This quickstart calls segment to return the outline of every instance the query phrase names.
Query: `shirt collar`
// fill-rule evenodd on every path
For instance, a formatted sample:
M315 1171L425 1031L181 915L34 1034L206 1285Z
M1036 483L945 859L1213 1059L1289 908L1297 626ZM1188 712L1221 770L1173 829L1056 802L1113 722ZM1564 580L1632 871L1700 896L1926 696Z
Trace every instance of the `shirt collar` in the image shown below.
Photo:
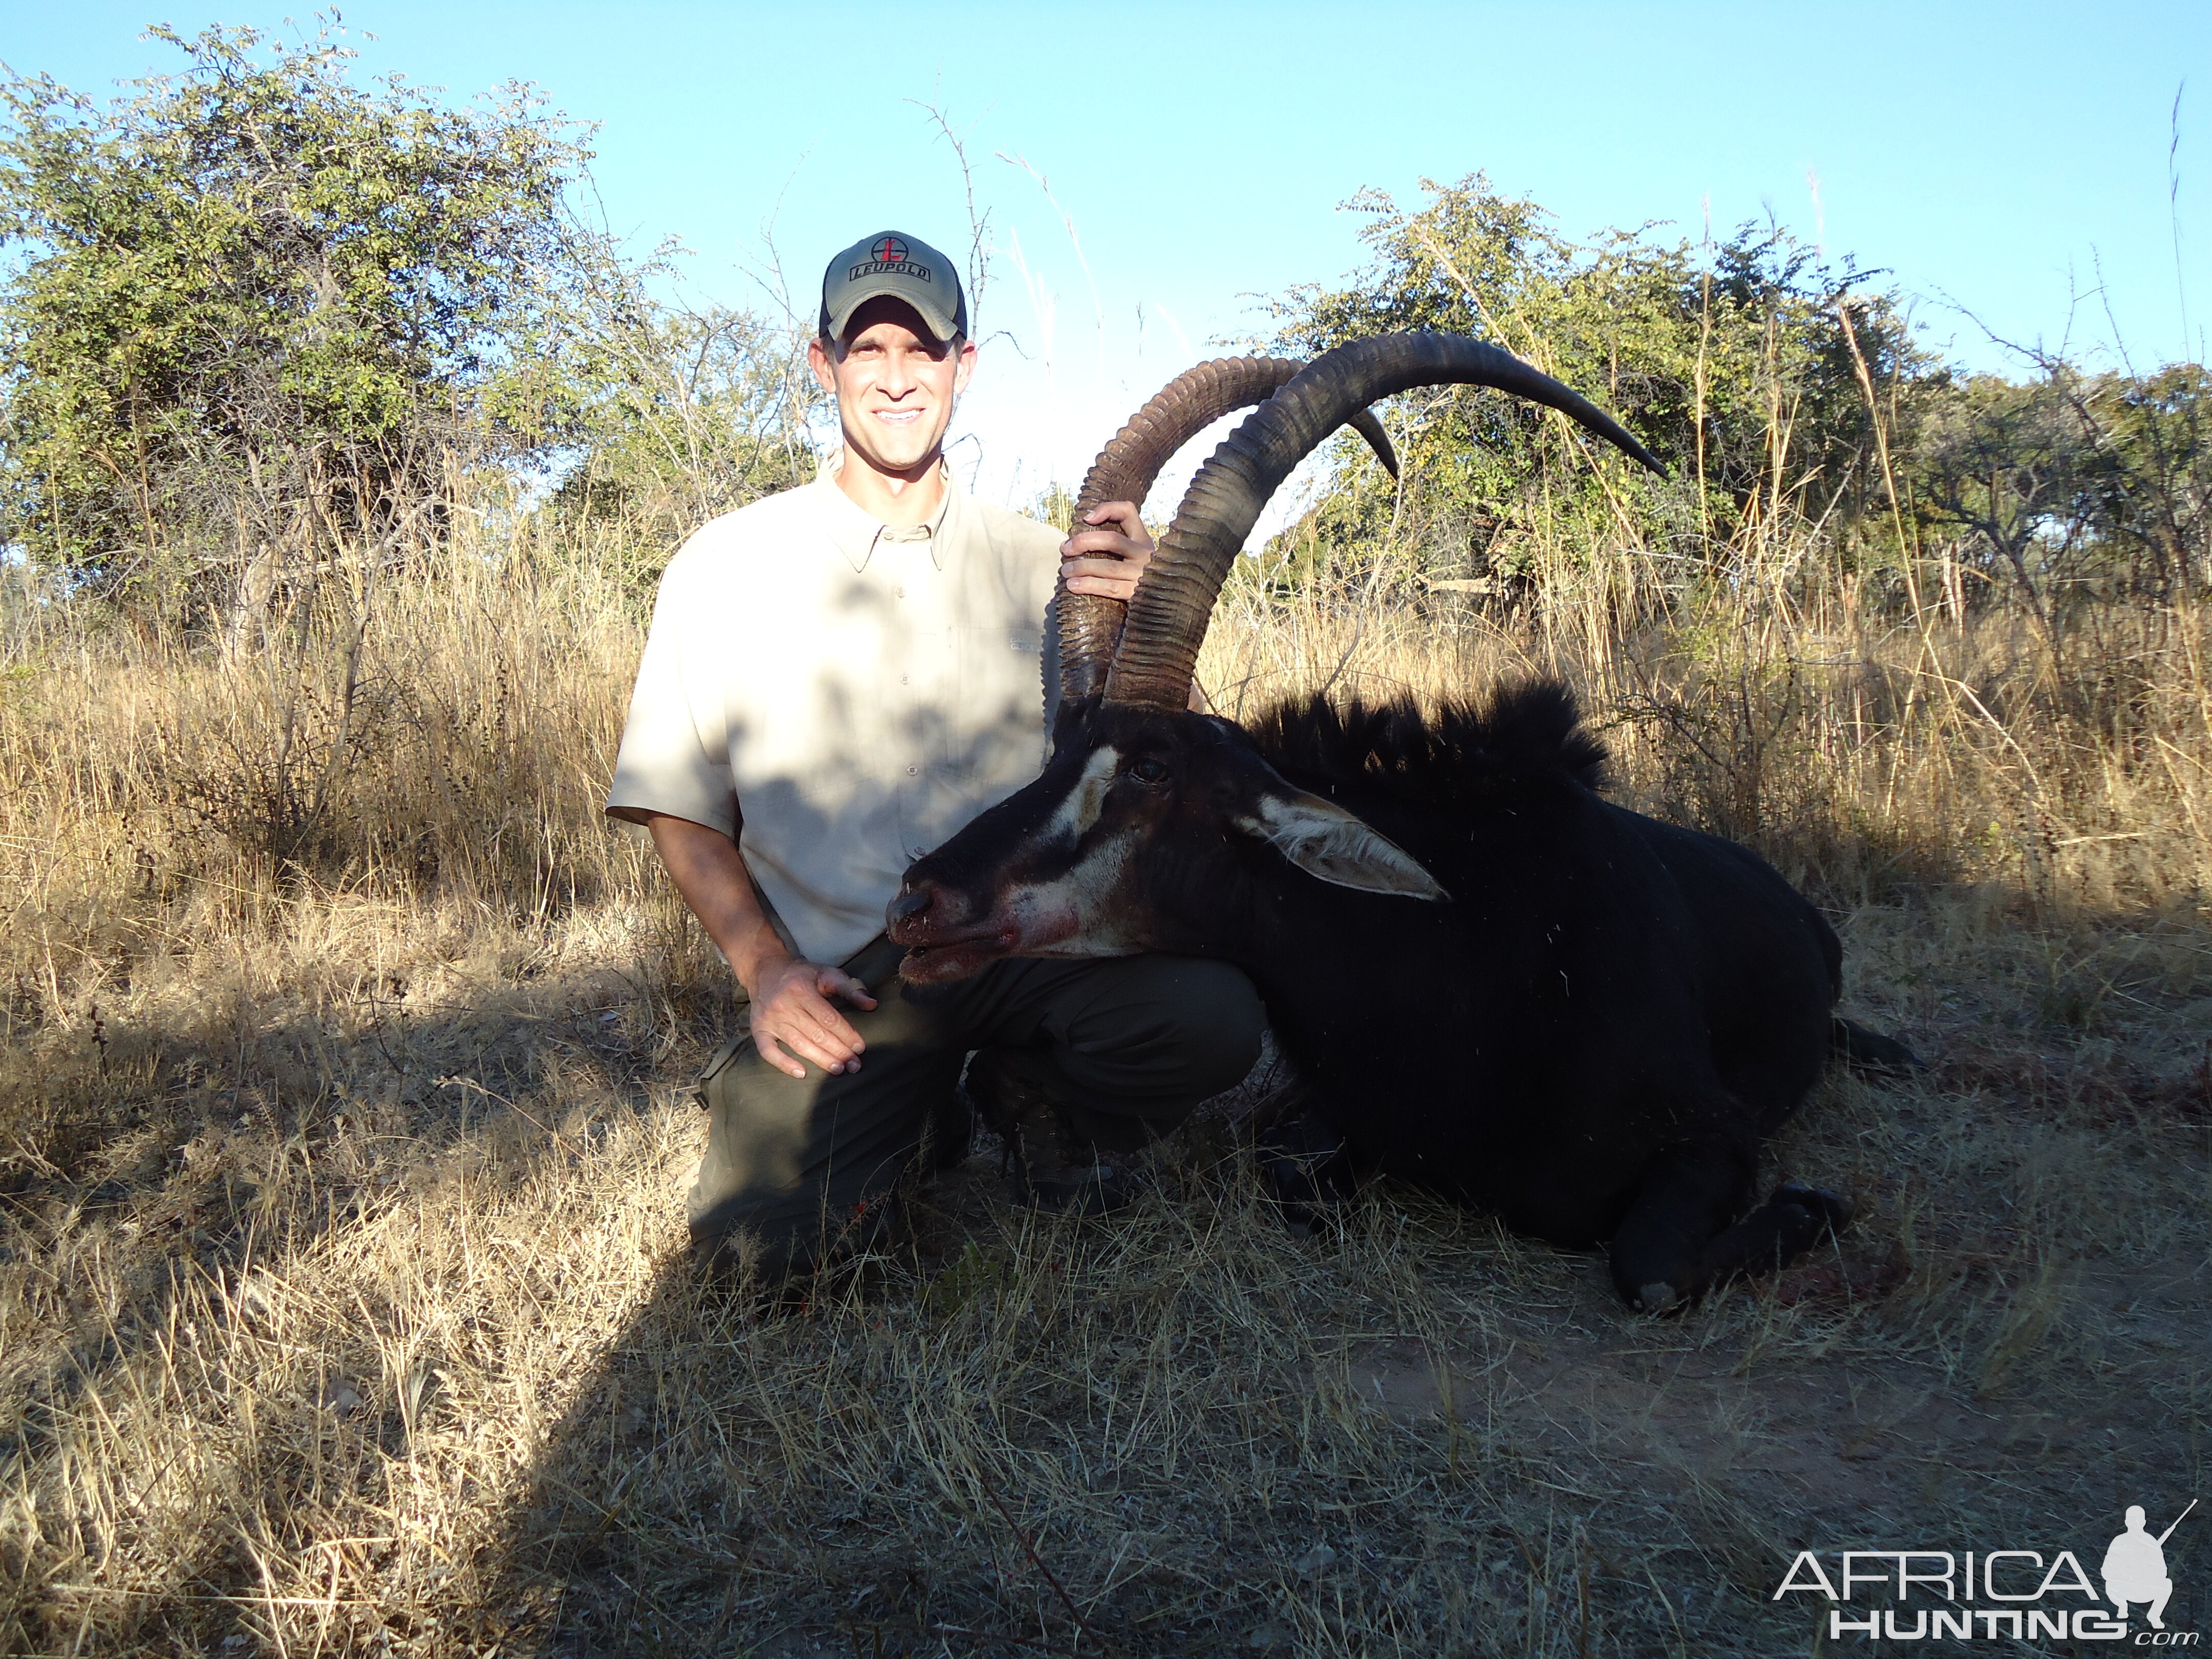
M914 526L893 526L884 524L854 501L835 482L842 459L842 452L827 463L812 487L821 495L831 539L856 574L865 571L878 543L904 544L920 541L927 544L933 566L940 571L946 568L955 542L963 494L956 475L948 465L941 469L945 488L939 507L928 520Z

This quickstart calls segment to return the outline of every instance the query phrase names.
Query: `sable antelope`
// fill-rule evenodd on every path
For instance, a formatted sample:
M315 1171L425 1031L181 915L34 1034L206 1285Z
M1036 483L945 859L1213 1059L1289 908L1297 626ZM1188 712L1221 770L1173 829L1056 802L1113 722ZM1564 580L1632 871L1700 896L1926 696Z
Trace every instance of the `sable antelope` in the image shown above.
M1902 1046L1834 1018L1841 949L1828 923L1765 862L1737 844L1629 811L1601 793L1604 754L1563 684L1537 681L1435 714L1312 697L1277 706L1246 727L1185 708L1193 667L1220 586L1271 493L1320 440L1380 398L1414 386L1470 382L1547 404L1656 471L1660 465L1623 428L1566 387L1495 347L1460 337L1406 334L1329 351L1276 388L1200 469L1130 604L1058 596L1062 684L1053 758L1038 779L912 866L888 918L909 981L950 981L1001 956L1102 957L1155 951L1231 960L1259 986L1281 1042L1314 1086L1308 1115L1278 1136L1275 1167L1286 1196L1310 1200L1361 1170L1380 1170L1494 1212L1517 1231L1577 1248L1609 1240L1613 1282L1629 1302L1660 1311L1730 1274L1784 1262L1849 1218L1847 1199L1794 1184L1750 1206L1756 1150L1808 1093L1833 1046L1871 1065L1917 1066ZM1084 498L1141 497L1167 453L1198 428L1198 403L1163 395L1102 454Z

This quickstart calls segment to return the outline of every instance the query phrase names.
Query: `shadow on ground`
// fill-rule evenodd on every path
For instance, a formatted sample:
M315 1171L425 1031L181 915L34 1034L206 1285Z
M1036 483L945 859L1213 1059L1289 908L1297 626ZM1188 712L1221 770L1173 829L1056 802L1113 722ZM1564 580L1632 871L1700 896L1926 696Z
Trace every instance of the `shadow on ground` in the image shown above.
M702 1136L684 1081L714 1033L618 975L542 975L478 1003L335 1034L326 1017L270 1021L239 1048L121 1029L48 1080L56 1102L108 1082L108 1127L9 1166L4 1241L6 1448L0 1449L0 1649L26 1652L1444 1653L1762 1655L1815 1650L1827 1604L1775 1593L1799 1551L1893 1550L2072 1552L2093 1577L2128 1504L2163 1526L2207 1487L2207 1079L2177 1047L2191 983L2165 992L2159 1030L2022 1015L2051 978L1997 964L1965 988L1917 976L1918 929L1904 917L1860 919L1854 949L1909 988L1856 1005L1941 1055L1926 1085L1888 1093L1834 1079L1776 1148L1770 1170L1850 1189L1861 1217L1838 1249L1665 1322L1620 1309L1598 1261L1528 1244L1408 1194L1370 1192L1341 1237L1291 1241L1212 1134L1165 1151L1146 1202L1112 1224L1048 1223L1010 1205L985 1154L926 1197L915 1248L860 1263L797 1309L701 1287L682 1257L679 1195ZM2202 1628L2212 1527L2202 1508L2172 1534L2173 1629Z
M2092 1579L2129 1504L2169 1521L2202 1490L2212 1336L2202 1316L2202 1240L2172 1258L2094 1259L2051 1237L2019 1251L1942 1208L1944 1171L1908 1161L1916 1140L1936 1137L1958 1176L1978 1148L1962 1116L2016 1139L2018 1107L1981 1080L1891 1096L1833 1082L1780 1158L1803 1175L1846 1173L1867 1213L1841 1249L1668 1322L1620 1309L1598 1261L1523 1243L1407 1194L1370 1194L1349 1237L1304 1245L1286 1239L1236 1170L1169 1157L1154 1200L1126 1222L1048 1226L1009 1206L980 1159L938 1194L920 1251L866 1265L798 1310L708 1292L672 1262L551 1434L494 1559L476 1638L488 1650L566 1655L721 1650L771 1654L1383 1652L1769 1654L1819 1650L1831 1604L1816 1595L1774 1596L1798 1551L1869 1550L2072 1552ZM2205 1540L2175 1535L2171 1628L2191 1630L2209 1613ZM1899 1603L1862 1583L1851 1611ZM2072 1610L2088 1598L2056 1591L2039 1606Z

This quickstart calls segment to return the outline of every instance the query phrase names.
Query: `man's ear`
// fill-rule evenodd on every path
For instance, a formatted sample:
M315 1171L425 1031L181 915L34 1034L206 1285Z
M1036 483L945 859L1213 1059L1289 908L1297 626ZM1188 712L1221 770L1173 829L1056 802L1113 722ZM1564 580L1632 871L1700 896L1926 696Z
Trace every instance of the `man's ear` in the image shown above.
M833 343L818 337L809 341L807 350L809 362L819 386L826 393L835 397L836 390L834 371Z
M1352 812L1308 793L1291 790L1260 795L1255 814L1233 819L1235 828L1274 847L1291 863L1326 883L1364 891L1416 898L1429 902L1449 902L1449 893L1419 863Z

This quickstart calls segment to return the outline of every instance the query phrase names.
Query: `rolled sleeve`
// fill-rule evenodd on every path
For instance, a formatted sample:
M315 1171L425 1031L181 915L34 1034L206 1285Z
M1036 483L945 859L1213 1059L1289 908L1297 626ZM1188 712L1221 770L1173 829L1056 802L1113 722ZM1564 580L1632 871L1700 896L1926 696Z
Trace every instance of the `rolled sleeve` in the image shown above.
M734 837L738 824L720 678L698 656L708 642L695 637L706 596L691 591L696 586L681 555L664 576L630 704L605 810L610 817L639 823L661 813L704 824Z

